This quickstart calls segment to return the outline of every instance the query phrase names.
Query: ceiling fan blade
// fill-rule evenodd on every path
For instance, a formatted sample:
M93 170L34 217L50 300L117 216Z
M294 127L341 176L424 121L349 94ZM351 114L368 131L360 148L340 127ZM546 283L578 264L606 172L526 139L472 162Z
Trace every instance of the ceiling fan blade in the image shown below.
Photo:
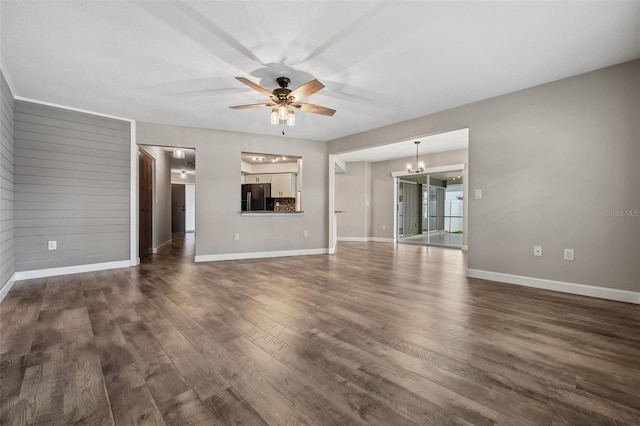
M303 99L315 93L325 87L322 83L315 79L308 82L297 88L290 93L288 97L293 99L294 101Z
M255 83L243 77L236 77L237 80L245 84L260 93L270 98L273 98L274 96L271 92Z
M333 116L335 114L336 110L325 107L304 103L296 103L291 105L298 108L305 112L313 113L318 114L329 116Z
M260 103L256 104L250 104L244 105L232 106L229 108L236 109L246 109L250 108L263 107L263 106L268 107L275 106L275 104L273 103Z

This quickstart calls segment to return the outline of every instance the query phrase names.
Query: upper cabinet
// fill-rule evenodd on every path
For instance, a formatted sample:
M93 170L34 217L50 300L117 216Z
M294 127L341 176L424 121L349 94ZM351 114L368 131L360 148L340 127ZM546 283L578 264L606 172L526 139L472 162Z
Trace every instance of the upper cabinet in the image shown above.
M291 173L284 173L282 174L275 174L271 175L271 196L275 198L277 197L288 198L292 198L296 196L296 186L295 181L296 175Z
M249 184L254 183L272 183L272 175L268 174L251 174L245 176L245 183Z

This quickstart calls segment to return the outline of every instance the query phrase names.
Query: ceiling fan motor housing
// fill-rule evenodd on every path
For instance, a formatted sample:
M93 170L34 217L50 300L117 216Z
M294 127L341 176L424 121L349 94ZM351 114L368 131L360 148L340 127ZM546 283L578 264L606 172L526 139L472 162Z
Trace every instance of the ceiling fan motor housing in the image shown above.
M290 79L287 77L278 77L276 80L276 81L281 88L287 88L290 83Z
M288 96L291 92L291 90L287 88L290 83L290 79L286 77L278 77L275 81L279 84L280 88L277 88L272 92L274 96L276 96L278 100L283 101L288 100Z

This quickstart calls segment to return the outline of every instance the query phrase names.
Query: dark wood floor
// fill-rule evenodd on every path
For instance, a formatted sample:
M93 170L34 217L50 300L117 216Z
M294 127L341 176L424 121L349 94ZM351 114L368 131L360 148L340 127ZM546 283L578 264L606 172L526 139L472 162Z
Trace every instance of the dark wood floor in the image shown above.
M369 424L392 425L417 424L451 425L640 424L640 306L466 279L464 254L456 250L384 243L340 243L337 255L192 264L193 242L176 238L174 245L135 268L65 276L17 283L1 305L0 424L245 424L296 425Z

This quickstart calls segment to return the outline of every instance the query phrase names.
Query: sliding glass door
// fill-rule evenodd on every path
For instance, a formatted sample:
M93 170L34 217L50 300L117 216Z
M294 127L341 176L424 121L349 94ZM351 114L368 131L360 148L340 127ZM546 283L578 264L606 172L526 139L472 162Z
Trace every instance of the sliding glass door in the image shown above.
M449 172L426 175L415 175L403 176L397 179L397 206L398 242L411 244L434 245L462 248L463 224L463 202L464 197L461 172Z

